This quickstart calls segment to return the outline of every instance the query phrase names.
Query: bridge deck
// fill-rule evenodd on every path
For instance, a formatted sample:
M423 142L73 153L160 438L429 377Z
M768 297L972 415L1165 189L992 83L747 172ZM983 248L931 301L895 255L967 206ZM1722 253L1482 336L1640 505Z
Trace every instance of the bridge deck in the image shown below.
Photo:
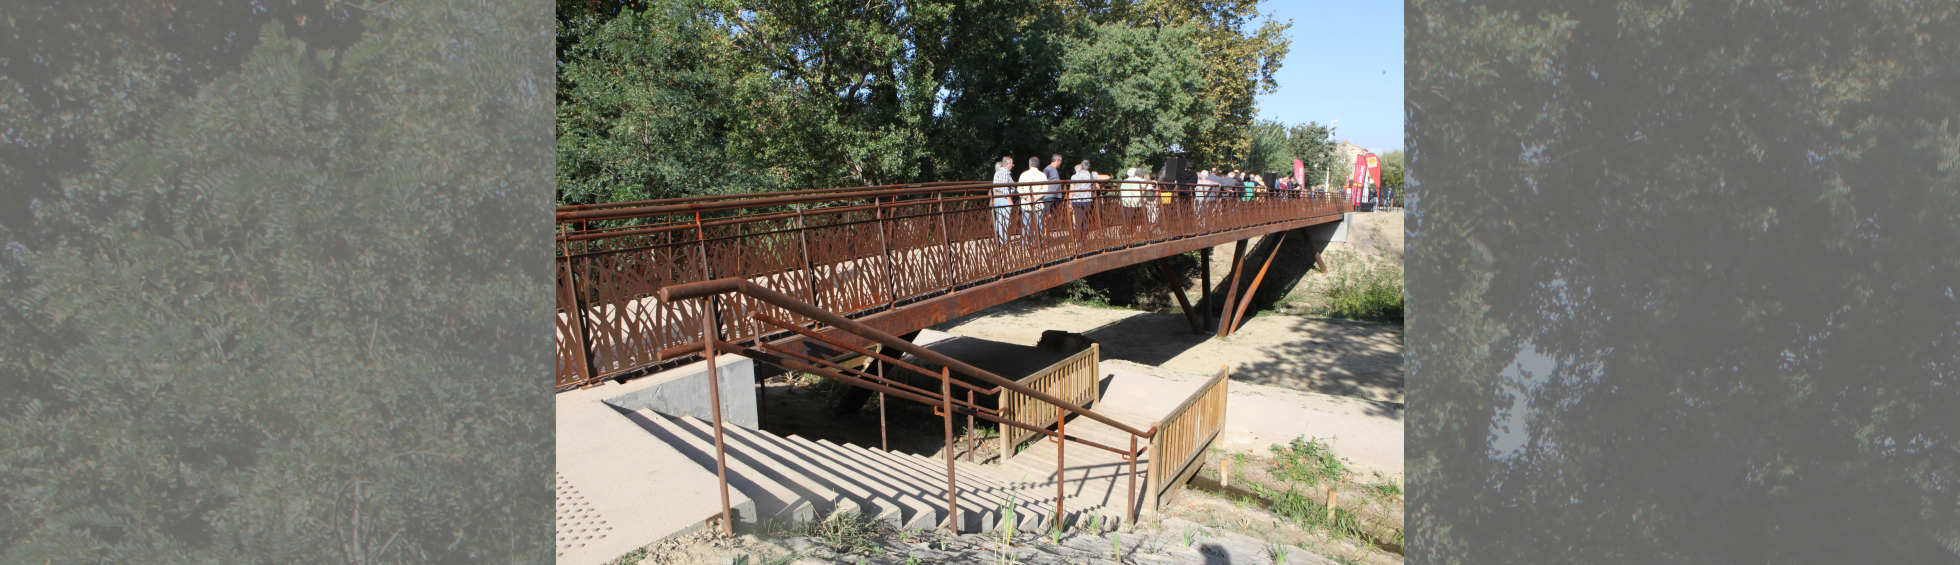
M1128 207L1115 195L1116 183L1106 182L1078 215L1069 208L1048 212L1022 205L998 205L988 185L940 185L898 189L857 189L790 196L744 195L721 201L670 201L610 209L561 210L557 385L563 390L692 360L663 358L661 351L699 341L701 300L666 305L653 297L664 286L740 276L891 334L904 334L1097 272L1274 232L1338 220L1352 206L1340 197L1266 193L1220 195L1189 186L1143 185L1163 190ZM748 317L759 313L806 325L810 321L751 299L719 298L714 311L723 340L738 342L766 337L767 326Z

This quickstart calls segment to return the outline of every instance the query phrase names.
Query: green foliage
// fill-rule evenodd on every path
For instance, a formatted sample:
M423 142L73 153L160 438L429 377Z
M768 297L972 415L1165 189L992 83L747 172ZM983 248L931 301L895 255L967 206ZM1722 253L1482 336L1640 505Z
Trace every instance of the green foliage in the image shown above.
M1404 186L1404 151L1400 149L1385 152L1379 156L1381 164L1381 186L1388 187L1399 187Z
M1133 166L1157 169L1172 146L1194 139L1212 127L1217 119L1209 99L1203 97L1203 58L1191 36L1198 30L1191 26L1134 26L1122 22L1094 26L1086 38L1071 41L1062 59L1061 88L1081 99L1082 110L1063 121L1061 129L1084 141L1083 153L1114 158L1098 167L1112 172Z
M1253 490L1257 496L1272 501L1269 510L1292 522L1310 528L1318 528L1340 537L1366 540L1368 535L1364 524L1356 514L1344 508L1335 508L1333 520L1329 520L1327 506L1312 494L1319 494L1314 490L1308 490L1305 495L1290 487L1283 492L1254 483Z
M703 4L660 0L639 5L562 3L558 22L558 185L560 202L573 203L714 193L988 178L999 156L1059 153L1090 160L1100 172L1158 165L1173 146L1203 160L1230 161L1245 151L1243 135L1254 114L1253 95L1277 88L1272 78L1287 50L1283 23L1265 22L1255 31L1246 28L1256 2L1053 3L1044 1L819 3L765 0L720 0Z
M815 538L837 554L870 554L873 550L883 549L879 542L893 533L888 526L872 517L854 511L850 512L833 512L818 519L795 524L773 533L779 535Z
M1286 159L1300 159L1305 167L1305 180L1310 185L1320 185L1324 180L1342 176L1342 171L1333 170L1341 160L1335 152L1337 144L1333 139L1334 131L1333 127L1315 122L1288 126L1286 134L1287 152ZM1284 167L1290 170L1290 160Z
M702 12L681 5L661 3L644 12L624 11L611 20L590 14L559 23L559 35L582 38L562 51L557 86L557 199L562 204L610 202L752 190L765 179L747 162L731 162L726 146L730 125L725 110L735 98L731 85L738 73L721 62L726 59Z
M366 11L359 42L335 43L302 26L273 24L245 29L250 52L232 73L215 76L191 98L140 100L157 114L146 135L92 137L89 161L31 207L34 233L59 234L7 252L22 267L3 269L31 286L6 292L4 309L36 321L36 328L7 326L0 343L37 343L54 335L65 341L52 355L9 367L52 382L0 416L0 563L221 562L247 556L262 562L537 562L549 560L550 533L533 527L551 517L549 368L549 274L535 258L550 255L544 192L549 154L543 151L549 60L532 39L546 33L543 15L493 4L402 4ZM78 55L111 58L148 48L132 42ZM20 17L22 28L66 25Z
M1311 313L1316 315L1399 324L1403 323L1405 295L1402 269L1389 262L1367 262L1354 257L1337 254L1328 258L1329 265L1333 267L1328 274L1326 287L1320 290L1326 302L1317 306Z
M1283 177L1292 175L1293 148L1287 137L1287 129L1285 125L1276 121L1267 120L1255 123L1250 130L1250 138L1249 149L1244 160L1237 168L1256 174L1267 172L1277 172Z
M1308 485L1315 485L1325 481L1342 481L1350 472L1345 460L1335 455L1330 445L1319 438L1297 437L1285 444L1275 444L1269 448L1274 458L1272 473L1276 478Z

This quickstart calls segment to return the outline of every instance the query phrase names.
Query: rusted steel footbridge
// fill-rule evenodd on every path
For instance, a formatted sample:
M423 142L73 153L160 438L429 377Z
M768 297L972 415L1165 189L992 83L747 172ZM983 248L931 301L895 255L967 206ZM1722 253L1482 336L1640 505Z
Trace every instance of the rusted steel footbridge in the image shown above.
M1257 259L1243 257L1249 239L1273 237L1266 266L1289 230L1340 221L1352 208L1344 196L1115 180L1005 184L958 182L728 195L562 207L557 210L557 388L566 391L654 373L730 353L762 362L756 367L805 372L932 407L946 419L945 517L939 523L958 529L974 520L961 517L952 439L954 415L993 421L1023 438L1046 437L1055 442L1053 525L1062 525L1070 471L1063 446L1073 442L1103 452L1102 467L1128 466L1123 519L1134 519L1136 466L1143 459L1153 488L1180 477L1223 425L1225 382L1222 372L1171 413L1146 423L1102 413L1122 406L1094 405L1094 358L1027 377L1007 378L911 343L910 335L937 324L1111 268L1163 260L1171 255L1237 242L1231 288L1221 308L1194 308L1174 274L1165 271L1194 331L1205 331L1208 311L1221 311L1218 336L1236 327L1263 271L1248 272ZM716 395L710 425L723 496L722 528L730 528L721 403ZM916 386L883 376L883 366L933 377L934 386ZM875 359L880 371L842 360ZM1056 206L1036 200L1049 193L1063 198ZM1255 287L1239 294L1242 273ZM1112 489L1120 472L1102 474Z

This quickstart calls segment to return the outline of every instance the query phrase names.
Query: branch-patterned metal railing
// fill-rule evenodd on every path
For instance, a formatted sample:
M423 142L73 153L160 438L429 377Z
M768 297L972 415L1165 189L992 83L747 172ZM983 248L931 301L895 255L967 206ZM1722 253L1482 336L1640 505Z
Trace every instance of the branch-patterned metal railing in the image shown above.
M853 319L1059 262L1112 250L1349 211L1352 207L1343 196L1155 183L1129 183L1113 180L1049 183L945 183L718 196L559 208L557 386L563 390L646 370L674 359L664 353L700 341L703 314L715 315L720 340L749 343L773 328L750 317L761 313L805 325L809 320L746 297L734 296L710 310L701 300L669 304L654 295L668 286L726 278L741 278ZM1084 203L1053 207L1000 198L995 189L1018 189L1022 201L1053 194Z
M1150 452L1154 454L1149 464L1147 500L1145 505L1154 506L1164 492L1177 484L1184 474L1224 428L1229 381L1229 368L1221 368L1219 372L1152 428L1157 432L1150 440Z
M1100 391L1098 372L1100 356L1099 344L1092 344L1088 348L1022 379L1017 382L1028 388L1087 407L1098 400ZM1002 391L998 404L1000 417L1033 426L1043 426L1056 421L1061 409L1033 397L1009 391ZM1038 434L1019 428L1003 426L998 439L1002 460L1011 455L1014 447Z

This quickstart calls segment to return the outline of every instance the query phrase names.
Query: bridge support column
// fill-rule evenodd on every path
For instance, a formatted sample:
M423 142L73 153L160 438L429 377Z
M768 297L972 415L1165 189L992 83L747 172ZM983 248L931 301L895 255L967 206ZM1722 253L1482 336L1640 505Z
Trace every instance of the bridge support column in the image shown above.
M1202 321L1187 298L1182 280L1170 265L1167 257L1155 260L1160 272L1172 286L1172 292L1191 326L1194 334L1203 334Z
M1243 317L1248 305L1254 298L1261 282L1271 266L1287 236L1287 232L1280 232L1264 237L1262 243L1269 240L1272 244L1267 258L1240 300L1234 312L1220 329L1220 336L1228 336L1238 328L1243 322Z
M1216 335L1221 338L1229 334L1228 328L1232 310L1238 297L1239 280L1246 248L1247 239L1242 239L1235 242L1235 247L1229 284L1226 297L1219 314L1220 322Z
M1201 326L1197 332L1202 334L1205 328L1209 328L1211 317L1211 312L1214 301L1212 297L1212 282L1210 277L1211 247L1207 246L1201 249L1200 268L1201 279L1199 303L1198 308L1202 315Z
M840 416L857 412L872 396L873 391L860 387L850 387L839 398L837 404L833 406L833 414ZM872 373L882 377L895 371L896 367L888 367L885 362L874 360L878 367L867 367L867 369L874 369ZM909 333L898 336L908 342L914 342L920 332L916 330Z

